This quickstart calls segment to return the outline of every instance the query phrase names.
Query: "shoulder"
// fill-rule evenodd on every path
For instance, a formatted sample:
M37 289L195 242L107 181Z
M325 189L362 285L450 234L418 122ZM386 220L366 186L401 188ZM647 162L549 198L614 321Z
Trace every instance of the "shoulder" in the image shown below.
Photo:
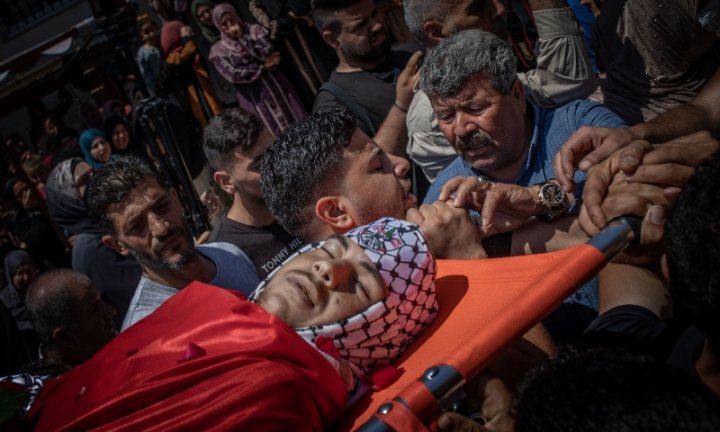
M225 264L229 265L234 262L240 261L248 265L252 266L251 262L245 253L238 246L225 242L216 242L203 245L197 247L199 251L210 258L218 264L218 265Z
M613 128L627 127L627 124L617 115L604 105L594 101L584 99L571 102L555 109L562 112L567 116L575 119L578 126L615 127Z

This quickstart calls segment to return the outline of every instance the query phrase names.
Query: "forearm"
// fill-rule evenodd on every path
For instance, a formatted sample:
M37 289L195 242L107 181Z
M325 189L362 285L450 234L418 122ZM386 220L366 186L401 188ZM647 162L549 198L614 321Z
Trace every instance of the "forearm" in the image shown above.
M378 129L374 139L380 148L387 153L402 157L406 157L407 136L406 119L406 113L395 105L393 105L387 115L385 119Z
M647 122L634 125L628 129L635 139L640 139L648 141L652 143L661 143L702 130L717 130L720 125L720 120L716 119L714 121L705 108L692 103L678 107L659 116Z
M599 313L601 314L615 307L623 305L637 305L649 310L662 319L667 319L672 315L670 294L668 288L659 274L658 269L625 264L609 263L599 274Z
M586 242L589 238L580 226L576 216L571 217L564 217L551 222L532 221L520 227L514 231L512 236L511 255L524 255L556 251L577 245Z
M652 143L661 143L702 130L717 131L720 127L720 106L717 102L720 97L720 71L718 71L705 85L697 96L689 103L668 111L649 121L632 126L629 130L636 138L646 140Z
M535 21L539 36L539 52L536 69L531 70L523 74L518 74L521 81L530 89L529 96L537 103L542 106L551 106L563 104L576 99L585 98L595 90L595 79L582 32L571 9L566 7L545 8L538 10L534 9ZM548 6L555 4L555 0L548 0L543 3Z

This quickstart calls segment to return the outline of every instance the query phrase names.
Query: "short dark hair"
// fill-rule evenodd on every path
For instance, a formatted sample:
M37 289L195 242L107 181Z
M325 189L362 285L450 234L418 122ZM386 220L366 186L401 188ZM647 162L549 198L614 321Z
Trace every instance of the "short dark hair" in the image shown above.
M666 252L671 284L671 291L675 313L679 316L684 316L702 332L715 352L720 354L720 270L717 265L720 261L720 185L720 151L698 165L695 173L687 182L669 213L666 232Z
M267 149L261 167L261 184L266 203L274 218L289 232L301 238L314 217L314 203L319 198L320 188L331 177L339 178L343 165L344 150L350 143L353 134L357 127L354 117L346 109L338 108L326 113L313 113L287 128Z
M244 152L250 150L255 143L263 127L259 118L238 108L223 110L211 119L203 131L202 145L205 156L213 169L218 170L226 167L233 157L233 152L239 147Z
M316 26L320 32L327 30L337 36L340 32L342 28L342 24L338 18L337 20L336 12L355 5L361 2L363 0L312 0L311 5L313 19L315 22Z
M27 309L30 314L35 332L44 348L51 348L55 346L55 342L53 338L53 330L59 327L70 327L74 319L73 301L68 288L71 284L78 284L84 287L88 287L93 284L89 277L81 273L75 272L69 269L53 269L40 274L33 282L28 289L25 300Z
M651 357L626 350L597 348L584 351L566 349L529 372L516 390L514 401L515 432L556 431L628 432L635 431L707 431L720 430L720 402L699 382L684 372L673 368Z
M147 178L154 178L160 186L164 186L158 174L152 166L136 156L130 155L110 160L95 171L89 181L85 193L85 201L91 216L96 219L104 230L110 233L116 233L116 228L108 216L108 209L111 205L121 202L133 188Z

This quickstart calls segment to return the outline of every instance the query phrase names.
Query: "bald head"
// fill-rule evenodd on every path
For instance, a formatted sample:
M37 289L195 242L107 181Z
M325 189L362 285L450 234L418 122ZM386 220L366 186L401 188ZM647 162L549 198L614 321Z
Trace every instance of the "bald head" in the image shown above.
M113 318L116 310L100 300L100 295L89 278L83 274L66 269L56 269L41 274L29 288L26 297L26 306L32 318L34 328L39 338L46 355L69 367L73 367L89 358L115 335Z

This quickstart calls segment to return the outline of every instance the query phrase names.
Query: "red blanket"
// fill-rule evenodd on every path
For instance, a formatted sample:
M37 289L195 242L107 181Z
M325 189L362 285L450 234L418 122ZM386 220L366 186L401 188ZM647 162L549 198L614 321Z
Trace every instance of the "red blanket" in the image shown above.
M237 293L195 282L165 302L156 312L119 335L87 362L46 385L30 413L30 419L38 431L103 430L147 431L152 430L322 430L335 423L342 412L346 396L345 383L329 363L289 327Z

